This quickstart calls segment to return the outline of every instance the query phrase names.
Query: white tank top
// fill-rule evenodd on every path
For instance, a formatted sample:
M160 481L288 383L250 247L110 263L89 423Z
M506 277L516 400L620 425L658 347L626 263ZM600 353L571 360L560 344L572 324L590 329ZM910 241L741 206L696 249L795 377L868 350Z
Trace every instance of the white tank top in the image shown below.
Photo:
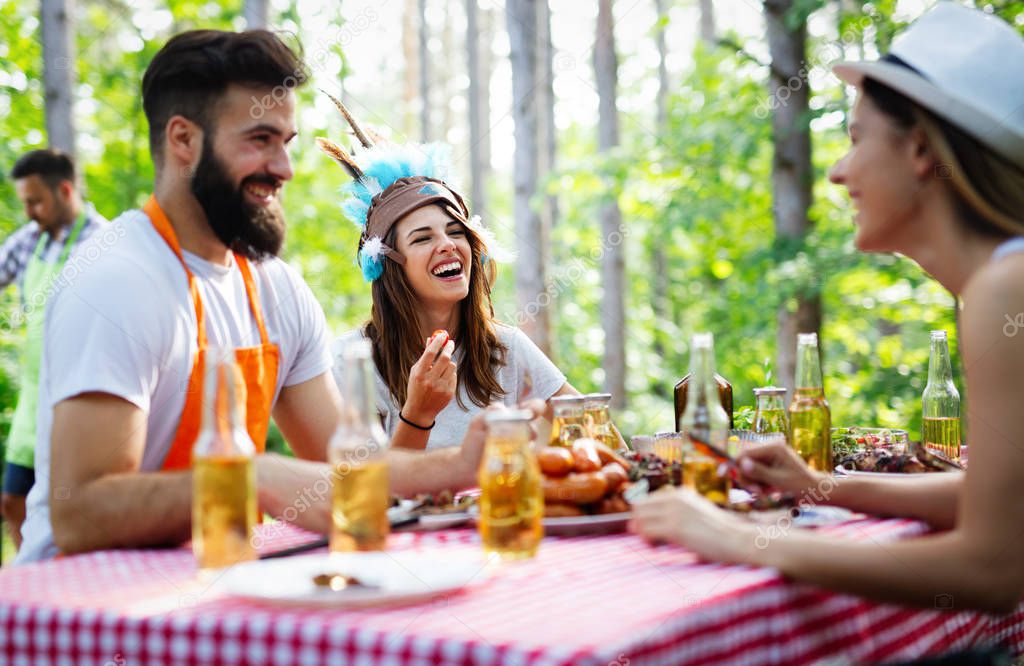
M1014 237L1005 241L998 246L993 253L992 257L992 261L997 261L1011 254L1019 252L1024 252L1024 237Z

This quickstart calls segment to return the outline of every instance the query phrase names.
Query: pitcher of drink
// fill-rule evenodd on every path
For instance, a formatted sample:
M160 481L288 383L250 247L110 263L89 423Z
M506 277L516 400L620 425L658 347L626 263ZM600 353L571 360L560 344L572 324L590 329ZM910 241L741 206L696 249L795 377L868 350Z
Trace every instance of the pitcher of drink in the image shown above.
M923 443L928 447L933 449L949 458L956 460L960 458L961 433L960 420L960 395L953 381L946 330L933 330L931 334L931 348L928 379L922 398L923 420Z
M796 371L794 396L788 411L790 420L789 443L812 469L830 474L833 470L830 424L830 408L824 396L817 333L798 334Z
M245 387L235 361L234 349L207 347L203 359L203 404L201 428L193 447L192 462L193 475L192 546L199 568L204 570L226 567L242 561L255 559L257 554L252 544L253 529L257 519L257 502L254 465L255 447L245 427L244 415Z
M328 445L328 460L332 467L332 516L330 538L330 552L384 550L390 529L387 513L389 501L389 469L387 457L388 440L381 426L374 399L371 350L370 341L360 340L346 347L341 359L336 359L336 376L340 373L343 396L341 420Z
M776 432L788 434L789 422L785 404L787 389L780 387L770 387L753 388L756 403L753 429L755 433L762 434Z
M553 420L549 445L554 446L571 446L575 440L588 436L584 416L584 396L559 396L550 398L550 402L553 412Z
M542 521L544 506L541 472L533 449L530 425L532 414L528 410L488 411L485 416L488 432L478 477L481 494L479 501L479 530L485 551L488 555L496 554L504 560L534 557L543 534Z
M619 448L619 439L615 431L610 414L610 403L613 395L606 393L596 393L584 395L584 419L586 427L587 436L604 444L614 451Z

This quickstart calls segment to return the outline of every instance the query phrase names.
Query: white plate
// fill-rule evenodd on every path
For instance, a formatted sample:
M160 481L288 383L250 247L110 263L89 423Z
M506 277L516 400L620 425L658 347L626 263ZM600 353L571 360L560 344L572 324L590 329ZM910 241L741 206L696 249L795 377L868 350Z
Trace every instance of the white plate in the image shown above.
M545 535L556 536L571 536L615 533L624 531L631 516L631 512L621 512L619 513L580 516L546 517L542 519Z
M470 513L463 511L433 514L421 514L418 521L414 523L397 527L395 531L431 531L451 528L463 525L470 521ZM400 519L408 515L412 508L416 506L416 501L405 499L399 505L388 510L388 516L392 521Z
M482 555L474 556L417 552L388 553L383 551L348 553L320 554L243 563L228 569L217 583L218 588L230 595L261 601L291 605L345 607L353 608L414 602L433 599L468 586L485 582L491 576ZM338 592L313 583L315 575L336 573L355 578L369 587L354 586Z
M836 473L842 476L857 476L869 478L892 478L903 479L919 477L926 472L906 473L892 473L880 472L864 471L847 469L841 465L837 465L835 469Z
M418 523L407 528L414 531L431 531L452 528L464 525L470 522L471 518L469 512L454 512L456 513L433 514L421 515Z

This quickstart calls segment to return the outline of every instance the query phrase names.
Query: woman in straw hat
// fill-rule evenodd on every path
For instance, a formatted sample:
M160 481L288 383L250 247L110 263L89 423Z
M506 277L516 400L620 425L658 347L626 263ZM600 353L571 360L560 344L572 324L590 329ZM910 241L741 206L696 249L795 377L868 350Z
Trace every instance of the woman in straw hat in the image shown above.
M970 471L899 479L836 478L810 470L790 448L778 444L745 451L738 464L746 479L802 495L804 501L841 505L861 512L919 518L941 532L896 542L846 541L801 530L756 527L685 491L654 495L636 505L634 529L650 540L678 542L709 559L777 568L787 577L876 598L931 607L975 608L1005 613L1015 608L1024 593L1024 567L1019 556L1024 543L1024 429L1019 418L1024 389L1024 337L1005 334L1006 320L1024 311L1024 40L1013 29L991 15L943 2L908 29L895 43L891 54L877 62L837 64L833 71L859 91L849 122L851 149L831 170L830 180L847 188L856 208L856 245L865 252L899 252L913 259L963 301L960 329L969 397Z
M361 328L339 337L334 346L336 356L355 339L370 339L376 368L376 403L393 446L416 449L454 446L461 442L473 415L495 400L513 406L527 397L545 399L556 395L577 393L558 369L520 329L496 321L490 294L496 275L496 261L509 258L477 215L472 217L461 195L446 181L450 175L450 147L444 144L393 145L362 129L341 102L334 100L364 149L355 158L327 139L317 139L320 147L348 171L354 181L345 188L344 212L361 230L358 259L364 278L373 284L371 319Z

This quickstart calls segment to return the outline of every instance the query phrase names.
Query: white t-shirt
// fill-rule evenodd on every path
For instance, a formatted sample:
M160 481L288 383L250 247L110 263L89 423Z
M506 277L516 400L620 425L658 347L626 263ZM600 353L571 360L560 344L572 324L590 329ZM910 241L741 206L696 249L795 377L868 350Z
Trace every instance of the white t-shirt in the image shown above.
M142 212L134 209L118 217L107 232L88 242L109 239L102 248L83 246L78 256L93 258L49 300L40 383L36 455L36 481L27 499L27 518L23 527L24 543L18 557L19 563L55 555L48 510L50 446L53 407L61 401L86 392L104 392L123 398L147 413L146 441L140 471L159 471L177 431L197 342L196 316L181 263ZM280 358L274 402L283 387L301 383L330 370L329 340L323 311L302 278L283 261L274 257L260 263L250 262L270 342L279 346ZM260 335L246 295L243 277L232 256L231 266L213 264L185 251L184 258L200 289L209 344L236 348L260 345Z
M527 335L517 328L496 323L496 331L499 339L508 349L505 365L497 369L496 377L505 394L500 400L507 406L515 406L521 399L523 371L529 372L533 386L529 398L548 399L566 383L566 377L546 356ZM455 396L438 415L427 442L427 449L461 445L473 416L485 409L472 402L462 386L460 392L466 408L461 408ZM396 403L379 371L374 372L377 408L389 437L393 435L399 422L400 405ZM337 359L348 344L364 338L362 328L344 334L336 339L332 345L332 352ZM463 356L462 349L457 349L453 356L457 367Z

